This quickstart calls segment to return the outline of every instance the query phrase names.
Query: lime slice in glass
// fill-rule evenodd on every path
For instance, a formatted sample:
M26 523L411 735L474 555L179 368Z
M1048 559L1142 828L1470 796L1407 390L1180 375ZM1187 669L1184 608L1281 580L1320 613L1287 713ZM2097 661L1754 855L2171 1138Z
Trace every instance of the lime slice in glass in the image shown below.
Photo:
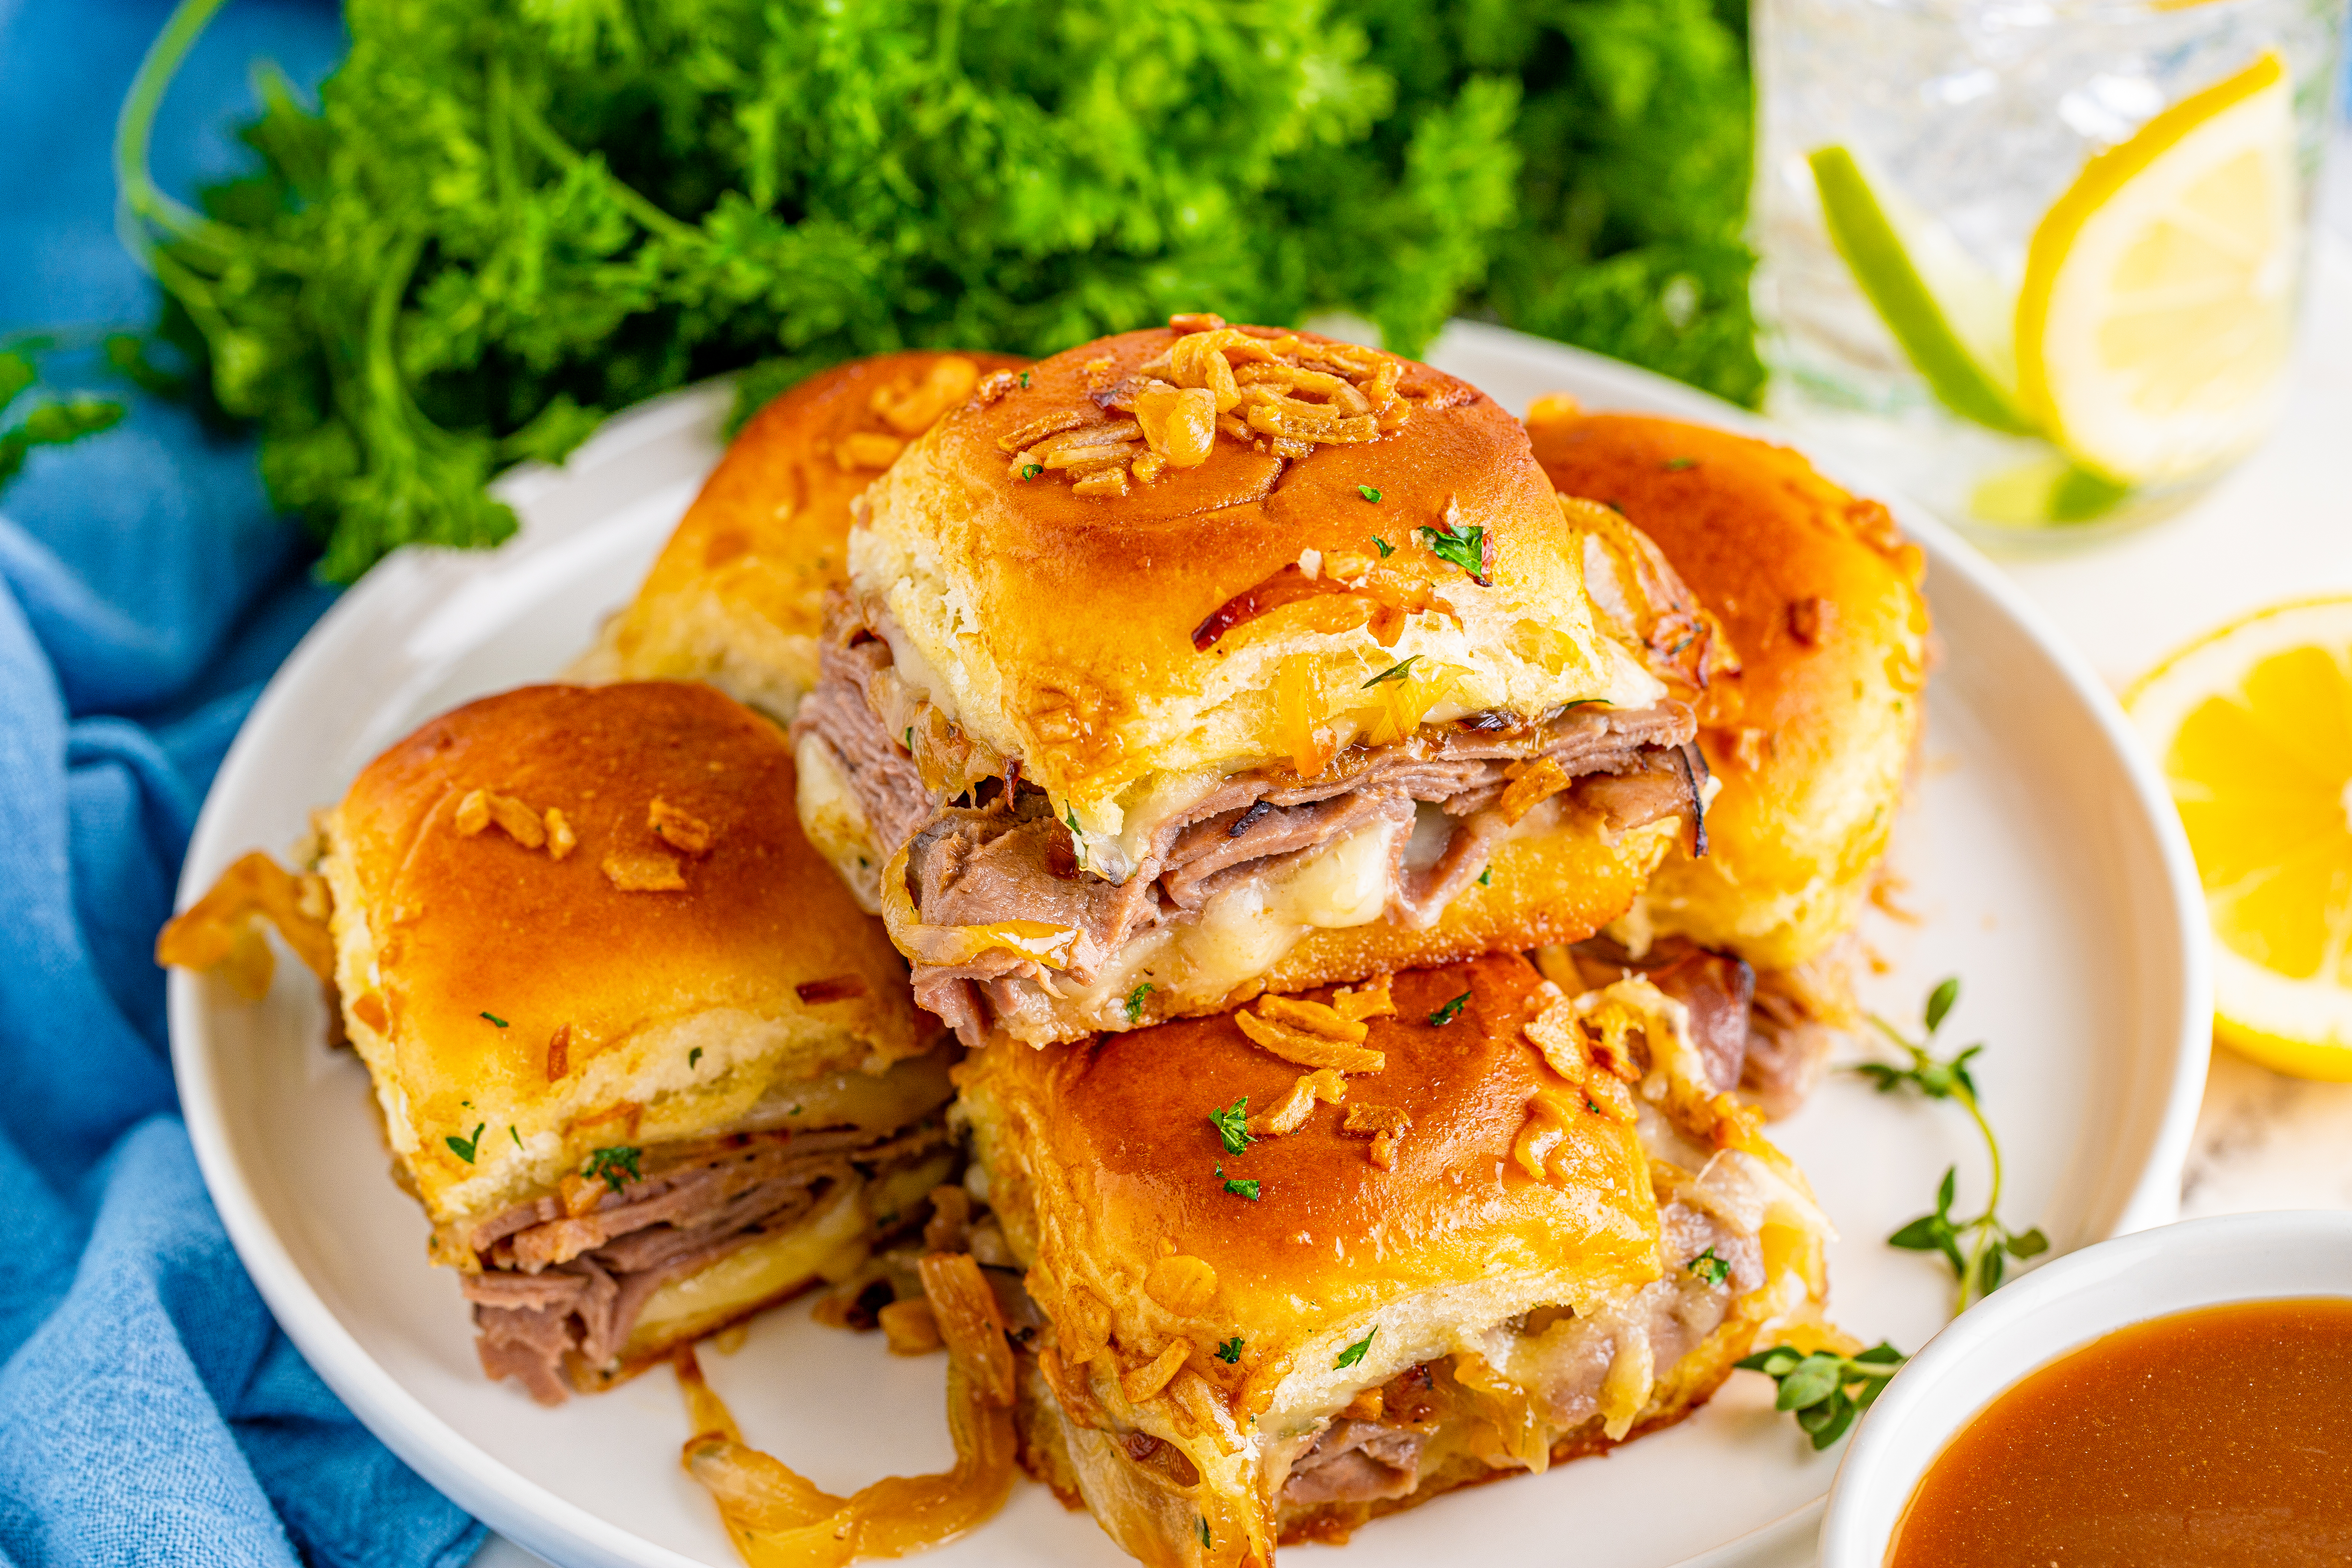
M1808 158L1831 238L1875 310L1938 400L1961 416L2004 433L2031 435L2037 429L2021 412L2014 395L2010 310L2000 284L1933 221L1874 188L1853 153L1842 145L1816 149Z

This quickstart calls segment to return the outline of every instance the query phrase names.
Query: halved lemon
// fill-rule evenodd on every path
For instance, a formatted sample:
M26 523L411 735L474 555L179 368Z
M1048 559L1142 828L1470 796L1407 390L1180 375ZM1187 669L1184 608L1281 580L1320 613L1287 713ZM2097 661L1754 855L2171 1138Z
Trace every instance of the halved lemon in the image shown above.
M2243 618L2177 653L2126 692L2125 703L2139 733L2159 761L2198 863L2216 944L2216 1034L2227 1044L2274 1068L2304 1077L2352 1080L2352 596L2286 604Z
M2295 153L2291 88L2279 57L2271 52L2235 75L2161 111L2126 142L2095 156L2036 227L2018 298L2015 332L2020 398L2025 411L2077 462L2119 481L2143 486L2189 478L2243 454L2273 423L2288 355L2297 268Z

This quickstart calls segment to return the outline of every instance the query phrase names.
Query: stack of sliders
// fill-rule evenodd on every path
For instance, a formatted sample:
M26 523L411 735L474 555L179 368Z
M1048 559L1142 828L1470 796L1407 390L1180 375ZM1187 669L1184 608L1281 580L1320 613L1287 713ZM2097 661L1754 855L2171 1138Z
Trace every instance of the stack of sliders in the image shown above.
M1183 317L986 379L861 497L813 689L794 721L803 825L908 958L916 997L964 1040L959 1101L1017 1349L1013 1394L1024 1465L1147 1563L1269 1563L1283 1541L1342 1539L1364 1521L1466 1484L1596 1454L1687 1415L1758 1340L1822 1337L1823 1217L1737 1090L1747 1068L1756 979L1736 950L1702 948L1642 899L1663 871L1706 864L1712 780L1697 708L1742 670L1742 653L1661 549L1613 506L1559 496L1517 422L1474 388L1418 363L1313 335ZM1854 856L1815 873L1832 884L1864 879L1885 841L1878 819ZM1855 786L1891 816L1901 771Z
M889 354L814 377L748 424L627 609L560 687L507 694L437 720L369 768L324 826L315 870L295 878L252 856L164 935L163 957L256 982L262 915L321 973L373 1079L396 1168L474 1304L484 1369L551 1400L675 1355L697 1429L685 1458L750 1560L828 1563L934 1543L987 1517L1019 1463L1148 1563L1255 1563L1458 1487L1600 1453L1686 1415L1760 1342L1842 1343L1823 1318L1825 1220L1757 1114L1792 1107L1850 1002L1841 963L1915 752L1925 631L1916 559L1875 514L1769 447L1692 427L1539 409L1536 438L1480 392L1421 364L1327 338L1192 316L1029 364L989 354ZM956 1470L831 1498L748 1445L694 1366L692 1340L820 1279L902 1350L945 1342Z

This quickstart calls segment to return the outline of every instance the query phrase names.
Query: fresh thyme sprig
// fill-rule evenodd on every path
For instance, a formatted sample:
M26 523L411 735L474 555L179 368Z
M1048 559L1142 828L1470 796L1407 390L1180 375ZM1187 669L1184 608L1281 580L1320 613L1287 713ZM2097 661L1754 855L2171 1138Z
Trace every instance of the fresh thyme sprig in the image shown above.
M2039 1227L2012 1231L1997 1215L2003 1191L2004 1170L1999 1142L1982 1109L1969 1063L1985 1048L1979 1042L1945 1059L1933 1054L1936 1038L1958 998L1960 984L1956 976L1940 983L1929 995L1923 1013L1924 1037L1914 1041L1875 1014L1871 1023L1909 1058L1906 1066L1872 1061L1853 1069L1871 1079L1880 1093L1893 1093L1908 1085L1931 1100L1956 1100L1973 1121L1988 1150L1991 1183L1984 1210L1971 1218L1956 1218L1951 1212L1956 1194L1957 1167L1948 1168L1939 1184L1935 1211L1910 1221L1888 1237L1888 1245L1908 1250L1940 1253L1952 1268L1959 1287L1957 1310L1962 1311L2002 1283L2009 1258L2030 1259L2048 1250L2049 1242Z
M1779 1389L1774 1408L1793 1413L1817 1451L1832 1444L1874 1401L1907 1357L1884 1342L1850 1358L1822 1350L1807 1353L1785 1345L1757 1352L1734 1363L1739 1368L1761 1372L1771 1377Z

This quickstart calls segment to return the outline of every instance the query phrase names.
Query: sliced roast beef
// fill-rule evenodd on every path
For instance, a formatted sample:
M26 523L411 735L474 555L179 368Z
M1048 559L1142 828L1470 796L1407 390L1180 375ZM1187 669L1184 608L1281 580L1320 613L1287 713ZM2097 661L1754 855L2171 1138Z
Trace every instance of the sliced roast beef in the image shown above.
M906 848L908 892L923 924L953 927L1032 920L1076 931L1063 976L1086 985L1133 939L1163 921L1192 918L1215 894L1369 826L1387 825L1397 832L1388 917L1413 928L1433 924L1518 823L1527 803L1507 812L1508 785L1534 764L1549 762L1570 782L1564 799L1613 834L1680 814L1691 818L1695 847L1703 847L1702 788L1706 774L1689 709L1673 700L1633 712L1582 704L1535 720L1486 712L1386 745L1355 747L1311 779L1283 766L1232 776L1161 825L1116 883L1087 868L1040 790L1021 784L1015 769L955 797L925 786L916 763L887 726L914 713L916 702L891 666L890 646L843 595L830 605L818 685L802 707L793 734L824 743L863 807L883 860ZM1049 1019L1059 1002L1060 983L1038 962L1000 948L962 964L915 963L916 998L977 1047L991 1025ZM1407 870L1402 840L1418 805L1434 805L1457 822L1448 843L1431 863Z
M870 1176L910 1164L944 1146L949 1135L940 1123L894 1134L834 1130L807 1134L761 1132L643 1152L646 1175L602 1194L594 1207L572 1215L555 1194L522 1203L474 1226L470 1238L486 1268L464 1279L463 1293L475 1305L478 1357L490 1378L515 1377L541 1404L562 1403L567 1360L601 1369L614 1361L654 1293L759 1239L799 1223L835 1186L858 1171Z
M1360 1502L1407 1497L1417 1488L1421 1451L1425 1439L1421 1433L1379 1422L1344 1418L1335 1420L1293 1465L1282 1489L1281 1501L1285 1506L1307 1507L1320 1504Z

